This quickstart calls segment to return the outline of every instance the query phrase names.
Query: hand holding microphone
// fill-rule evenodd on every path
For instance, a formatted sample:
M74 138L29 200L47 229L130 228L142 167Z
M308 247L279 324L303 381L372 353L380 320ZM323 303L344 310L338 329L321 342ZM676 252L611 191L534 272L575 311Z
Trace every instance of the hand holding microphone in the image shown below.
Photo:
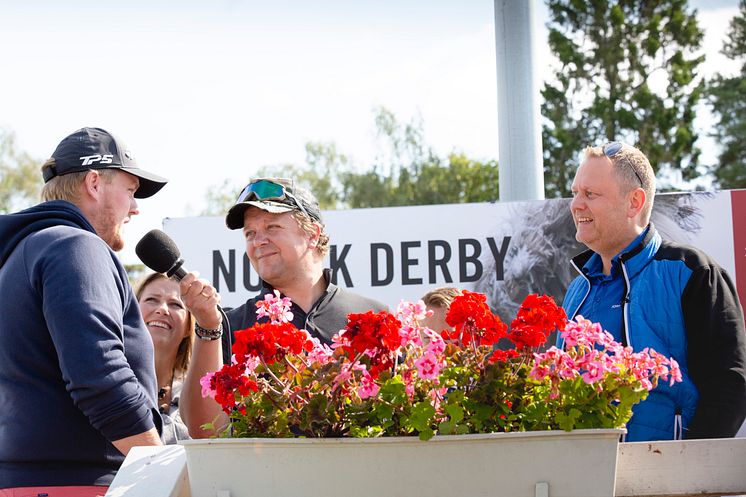
M181 296L185 306L194 316L199 326L208 329L217 329L222 321L222 310L219 306L220 297L216 290L207 280L198 278L198 274L186 271L183 267L184 261L176 244L167 234L160 230L154 229L147 233L136 245L135 252L144 264L154 271L162 273L179 281Z

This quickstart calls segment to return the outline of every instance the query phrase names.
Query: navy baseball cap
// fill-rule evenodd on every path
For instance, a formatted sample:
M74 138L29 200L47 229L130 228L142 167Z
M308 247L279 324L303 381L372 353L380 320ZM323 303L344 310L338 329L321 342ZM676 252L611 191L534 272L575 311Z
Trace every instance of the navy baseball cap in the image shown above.
M143 170L139 168L132 154L124 144L108 132L100 128L92 128L86 127L76 131L62 140L51 156L56 161L54 166L43 170L44 183L50 181L53 177L93 169L118 169L138 177L140 181L140 185L134 196L138 198L147 198L155 194L167 183L167 179Z

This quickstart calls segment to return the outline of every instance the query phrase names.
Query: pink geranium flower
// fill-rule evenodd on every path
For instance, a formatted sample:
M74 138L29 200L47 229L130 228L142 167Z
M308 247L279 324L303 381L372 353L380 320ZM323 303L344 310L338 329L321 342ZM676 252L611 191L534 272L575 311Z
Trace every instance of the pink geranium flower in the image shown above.
M257 318L268 317L272 323L291 322L294 316L290 310L292 306L290 298L286 297L281 297L279 290L274 290L274 294L266 294L263 300L257 302Z
M363 372L357 392L361 399L367 399L373 397L377 395L380 389L379 385L376 383L367 371L363 371Z
M215 398L216 390L211 387L211 382L213 377L216 373L208 373L201 378L200 377L201 393L203 397L210 397Z
M424 355L415 361L415 365L417 369L417 372L420 378L432 380L437 379L441 368L441 364L436 355L430 352L426 352Z

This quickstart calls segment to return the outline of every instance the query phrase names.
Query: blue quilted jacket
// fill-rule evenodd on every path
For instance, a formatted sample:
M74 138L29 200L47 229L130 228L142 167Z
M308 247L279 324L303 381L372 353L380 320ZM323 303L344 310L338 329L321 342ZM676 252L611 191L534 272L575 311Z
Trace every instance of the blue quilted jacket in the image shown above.
M746 417L746 344L743 315L734 285L725 271L713 260L698 249L663 241L652 225L639 244L617 258L625 289L622 301L622 342L637 351L649 347L660 353L674 358L682 368L683 382L670 386L662 381L645 400L634 407L632 420L627 424L627 441L660 440L682 438L717 438L734 436ZM575 317L590 290L590 281L581 270L594 252L586 251L571 261L580 274L569 286L563 305L569 317ZM595 316L583 316L593 322ZM564 345L560 337L558 347Z

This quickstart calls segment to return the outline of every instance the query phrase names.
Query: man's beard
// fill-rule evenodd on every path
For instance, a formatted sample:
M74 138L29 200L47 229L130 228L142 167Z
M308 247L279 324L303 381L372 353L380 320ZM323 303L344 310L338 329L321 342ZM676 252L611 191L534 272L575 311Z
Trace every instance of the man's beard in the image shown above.
M121 233L117 232L111 235L113 236L109 239L104 240L110 247L113 251L117 252L121 251L124 247L124 242Z
M121 251L124 247L124 241L121 234L122 223L115 220L115 215L112 209L104 205L102 215L102 222L97 229L97 233L102 240L115 252Z

